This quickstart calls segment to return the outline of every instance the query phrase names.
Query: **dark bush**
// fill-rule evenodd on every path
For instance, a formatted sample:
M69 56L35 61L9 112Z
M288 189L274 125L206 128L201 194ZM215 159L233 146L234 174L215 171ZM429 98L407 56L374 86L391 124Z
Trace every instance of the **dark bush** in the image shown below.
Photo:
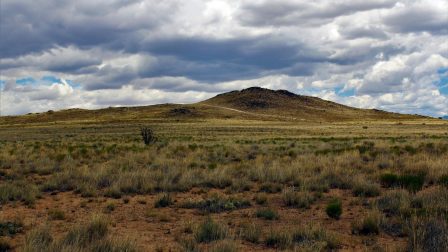
M430 218L428 219L414 220L409 223L409 229L410 237L408 240L408 251L421 251L442 252L446 252L448 247L448 225L446 220L440 219Z
M257 210L256 215L256 217L261 218L268 220L275 220L279 219L279 215L278 214L275 210L267 208L263 209Z
M0 236L12 236L23 231L23 225L20 221L16 220L18 221L12 221L0 222Z
M399 182L400 186L406 189L411 192L415 192L414 193L421 190L424 184L425 178L425 174L423 173L418 173L420 174L413 175L409 174L401 175L399 178Z
M292 238L290 234L286 231L271 231L266 238L265 242L266 246L271 247L282 249L286 249L292 245Z
M439 184L443 186L448 187L448 175L443 175L439 178L438 183Z
M141 135L143 139L145 145L149 145L154 143L156 142L156 138L154 133L152 129L146 127L142 127L140 131L141 131Z
M173 204L173 202L170 195L168 194L163 194L162 196L157 199L155 203L155 207L158 208L167 207Z
M338 199L333 199L333 200L329 202L326 208L326 212L329 217L337 220L339 219L341 214L342 214L342 204L340 200Z
M380 181L382 186L388 188L393 187L398 185L398 179L399 179L398 175L391 173L385 173L380 176Z
M272 193L278 193L282 191L282 186L278 184L272 183L266 182L268 183L264 183L260 186L260 190L261 192Z

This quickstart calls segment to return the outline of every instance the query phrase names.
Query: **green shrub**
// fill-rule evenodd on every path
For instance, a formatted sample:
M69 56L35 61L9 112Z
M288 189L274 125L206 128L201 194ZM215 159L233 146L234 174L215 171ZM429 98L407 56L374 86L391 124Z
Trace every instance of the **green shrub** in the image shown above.
M326 212L329 217L337 220L339 219L341 214L342 214L342 204L341 200L338 199L334 199L328 203L326 208Z
M442 175L438 180L438 184L439 184L448 188L448 175Z
M399 178L399 182L400 186L401 186L409 191L414 193L421 190L424 184L425 179L425 175L424 173L414 174L416 175L407 174L401 175Z
M22 222L18 220L13 220L15 221L10 221L0 222L0 236L13 236L18 233L21 233L23 230L23 224Z
M220 240L226 238L228 234L228 228L219 223L214 222L209 216L204 222L200 224L194 235L197 242L204 243L208 243L216 240Z
M168 194L164 194L158 198L155 203L155 207L157 208L161 208L171 206L173 203L173 201L170 195Z
M399 179L398 175L391 173L385 173L380 176L380 181L382 186L388 188L396 186L398 186Z
M278 214L275 210L267 208L263 209L261 209L257 210L256 215L256 217L261 218L268 220L275 220L279 219L279 215Z

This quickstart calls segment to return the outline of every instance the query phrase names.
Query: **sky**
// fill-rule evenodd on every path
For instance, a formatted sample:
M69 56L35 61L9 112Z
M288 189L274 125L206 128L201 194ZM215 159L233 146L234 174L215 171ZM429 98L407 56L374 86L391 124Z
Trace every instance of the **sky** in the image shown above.
M448 115L448 0L315 0L226 0L143 0L0 0L0 109L1 115L14 115L72 108L94 109L112 106L130 106L166 103L189 103L203 100L223 92L257 86L274 89L285 89L298 94L310 95L360 108L375 108L396 112L437 116Z

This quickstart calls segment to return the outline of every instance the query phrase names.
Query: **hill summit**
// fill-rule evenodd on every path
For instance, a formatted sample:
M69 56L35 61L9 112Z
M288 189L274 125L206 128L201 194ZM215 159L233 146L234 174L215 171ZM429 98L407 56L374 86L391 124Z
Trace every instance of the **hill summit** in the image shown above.
M296 94L286 90L274 90L258 87L250 87L250 88L224 93L199 103L220 108L229 108L241 111L245 111L262 115L274 115L279 117L288 118L310 120L343 120L384 119L394 119L417 118L412 115L403 115L395 113L391 113L374 109L360 109L347 106L315 97Z
M306 108L308 109L313 108L322 110L328 107L345 107L345 106L335 103L323 100L319 98L299 95L293 93L286 90L273 90L257 87L251 87L238 91L233 91L221 94L205 101L203 103L221 106L226 106L234 108L250 110L294 109Z

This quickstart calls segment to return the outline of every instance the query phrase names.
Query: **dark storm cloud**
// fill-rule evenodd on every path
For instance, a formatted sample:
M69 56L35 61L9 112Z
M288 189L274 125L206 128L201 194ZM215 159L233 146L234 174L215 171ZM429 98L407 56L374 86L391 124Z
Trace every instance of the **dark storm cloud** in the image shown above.
M168 3L152 3L148 8L148 12L143 12L139 6L140 2L135 0L121 1L99 1L37 0L33 1L21 0L4 0L1 4L0 26L2 34L0 42L0 57L14 57L51 48L56 45L61 46L75 45L81 48L101 45L105 47L112 46L120 41L126 41L128 37L136 40L141 39L138 31L151 29L170 18L160 9L173 11L175 8Z
M159 40L148 44L145 49L154 55L162 56L160 59L161 63L157 69L150 69L146 72L147 76L162 75L184 75L199 80L211 82L227 81L242 78L251 78L259 76L265 71L277 70L281 72L298 64L305 62L311 64L315 62L322 62L327 60L328 56L314 49L302 44L296 43L287 44L280 38L276 38L265 36L260 37L240 39L226 39L222 40L199 38L176 38ZM169 62L172 64L163 64L163 62Z
M448 34L448 7L443 7L439 8L432 6L420 5L417 4L409 6L408 8L403 7L397 9L397 11L392 13L385 17L384 23L390 27L393 31L403 33L418 32L422 32L426 31L435 35L439 35Z

